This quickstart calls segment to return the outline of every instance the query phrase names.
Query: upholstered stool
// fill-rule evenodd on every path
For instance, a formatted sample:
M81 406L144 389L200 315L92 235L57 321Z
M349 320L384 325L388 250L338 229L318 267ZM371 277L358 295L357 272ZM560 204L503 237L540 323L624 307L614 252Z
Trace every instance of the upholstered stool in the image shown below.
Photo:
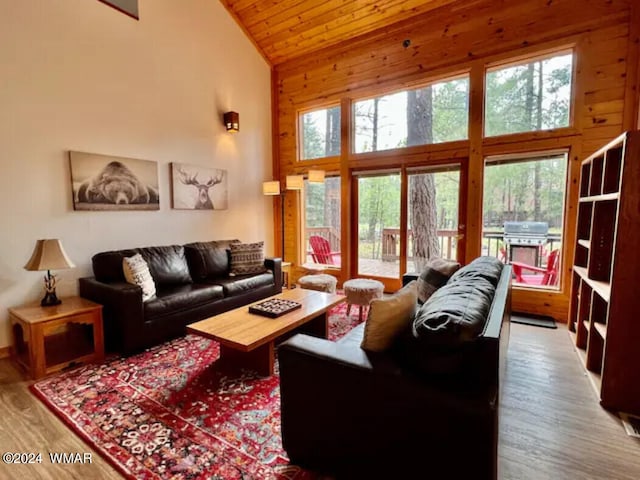
M299 278L297 282L300 287L302 288L326 292L329 293L335 293L336 291L337 280L334 276L326 274L316 274L314 275L307 275Z
M384 284L376 280L364 279L353 279L344 282L343 287L348 307L347 312L347 316L349 315L352 305L359 305L359 320L362 321L362 312L363 306L369 306L372 300L383 297Z

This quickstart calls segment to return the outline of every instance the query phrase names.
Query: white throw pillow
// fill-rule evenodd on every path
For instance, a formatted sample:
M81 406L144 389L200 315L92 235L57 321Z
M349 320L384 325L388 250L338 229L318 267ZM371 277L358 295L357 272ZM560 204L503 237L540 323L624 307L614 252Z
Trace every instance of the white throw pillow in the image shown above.
M370 305L369 314L365 324L363 340L361 344L362 349L374 352L382 352L390 348L397 337L410 325L417 303L417 281L412 281L392 296L373 300Z
M140 286L142 289L142 299L144 303L156 295L156 289L154 281L150 273L147 263L139 253L131 257L127 257L123 258L123 270L126 281L129 283Z

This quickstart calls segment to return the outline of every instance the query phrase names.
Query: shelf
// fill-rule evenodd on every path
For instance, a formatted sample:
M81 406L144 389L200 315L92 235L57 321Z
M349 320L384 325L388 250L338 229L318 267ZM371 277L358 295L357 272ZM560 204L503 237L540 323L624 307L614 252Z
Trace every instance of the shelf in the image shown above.
M588 332L590 331L589 326L589 321L587 320L583 320L582 323L584 327L587 331Z
M612 193L597 195L582 197L579 200L579 202L586 202L603 201L618 200L619 198L619 192L614 192L616 193Z
M587 273L587 269L583 267L575 266L574 265L573 269L583 280L607 302L609 302L611 286L608 282L601 281L597 281L589 278Z
M578 244L588 249L590 248L590 243L592 243L588 240L580 239L579 241L578 239Z
M607 325L598 322L594 322L593 326L603 340L606 339L607 331Z

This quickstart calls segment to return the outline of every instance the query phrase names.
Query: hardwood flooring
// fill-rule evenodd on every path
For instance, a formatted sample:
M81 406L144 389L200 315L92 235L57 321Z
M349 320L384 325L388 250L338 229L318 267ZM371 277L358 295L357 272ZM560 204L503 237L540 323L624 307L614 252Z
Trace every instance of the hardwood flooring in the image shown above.
M640 478L640 441L627 436L618 418L602 409L574 350L564 325L555 330L516 324L512 324L506 377L503 392L500 422L500 479L509 480L578 480L634 480ZM120 474L70 430L28 391L28 384L10 361L0 359L0 451L41 452L44 456L42 465L7 465L0 463L0 479L121 479ZM84 465L52 465L48 458L48 452L92 452L93 463Z

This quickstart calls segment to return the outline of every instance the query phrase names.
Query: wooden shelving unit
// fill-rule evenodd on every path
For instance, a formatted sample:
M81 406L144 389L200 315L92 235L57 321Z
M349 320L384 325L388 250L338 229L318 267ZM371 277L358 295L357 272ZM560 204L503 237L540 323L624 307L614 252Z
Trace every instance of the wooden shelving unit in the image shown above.
M582 162L577 224L577 237L573 269L569 316L569 330L603 406L608 409L640 414L640 320L638 313L640 306L640 184L640 132L626 132Z

